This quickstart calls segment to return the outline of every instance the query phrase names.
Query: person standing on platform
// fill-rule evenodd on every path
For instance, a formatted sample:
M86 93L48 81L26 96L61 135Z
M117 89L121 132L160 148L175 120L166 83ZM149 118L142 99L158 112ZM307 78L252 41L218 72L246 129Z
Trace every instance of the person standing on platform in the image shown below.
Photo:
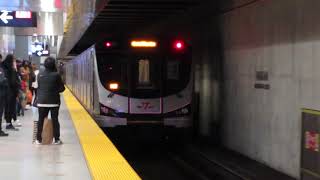
M20 122L17 122L16 117L16 106L17 98L19 93L20 83L18 77L18 75L16 69L15 57L11 54L8 54L2 63L2 66L4 70L6 77L8 80L8 89L7 100L5 104L5 117L7 124L5 129L19 131L13 126L13 122L16 126L21 126Z
M32 66L34 74L34 79L31 85L33 93L33 101L32 105L34 105L34 101L35 103L37 96L36 98L38 86L38 77L39 71L36 65L34 63Z
M60 126L58 118L59 113L60 101L60 93L64 91L65 89L63 82L60 75L58 74L57 69L55 63L55 58L49 57L45 59L44 66L45 70L39 73L38 78L37 100L37 104L39 115L38 124L37 139L34 144L41 144L42 140L42 136L41 138L43 128L44 120L48 115L50 111L52 121L54 141L53 144L62 144L62 141L60 139Z
M2 118L5 107L8 90L8 83L7 79L5 75L5 73L2 67L2 55L0 54L0 86L0 137L7 136L8 136L8 134L2 131Z

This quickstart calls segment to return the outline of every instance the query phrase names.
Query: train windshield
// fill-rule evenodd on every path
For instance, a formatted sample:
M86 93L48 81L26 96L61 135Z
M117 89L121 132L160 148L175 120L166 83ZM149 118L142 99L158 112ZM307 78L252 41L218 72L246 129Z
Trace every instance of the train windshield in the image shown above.
M190 57L186 55L181 55L183 56L174 56L168 57L167 61L166 62L165 69L166 75L165 73L166 80L165 87L166 85L165 92L165 96L175 94L186 88L190 80L191 74L191 61Z
M119 54L112 54L98 55L98 66L100 79L103 86L108 90L113 91L118 94L135 98L153 98L172 95L178 93L188 86L189 81L190 83L191 71L191 60L188 54L181 54L178 56L174 56L144 55L144 56L129 54L123 55ZM110 85L116 83L118 90L111 89Z
M110 84L112 84L117 83L118 85L117 94L126 95L124 96L128 95L128 65L127 60L125 57L118 54L109 54L107 55L99 55L98 57L97 64L98 66L100 79L102 84L106 89L110 90Z

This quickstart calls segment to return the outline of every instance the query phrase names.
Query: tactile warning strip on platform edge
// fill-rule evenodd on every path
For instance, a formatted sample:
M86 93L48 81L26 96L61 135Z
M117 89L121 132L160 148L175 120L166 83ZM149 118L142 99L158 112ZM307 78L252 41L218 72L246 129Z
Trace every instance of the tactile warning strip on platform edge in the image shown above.
M132 180L141 179L108 138L78 101L67 88L63 94L67 106L71 115L71 117L80 140L86 160L90 170L92 178L95 180L124 180L128 179Z

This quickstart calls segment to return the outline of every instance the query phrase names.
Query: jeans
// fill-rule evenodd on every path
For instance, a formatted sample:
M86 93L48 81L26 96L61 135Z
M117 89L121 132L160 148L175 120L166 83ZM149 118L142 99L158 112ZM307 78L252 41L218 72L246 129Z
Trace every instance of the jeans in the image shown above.
M25 99L25 94L20 92L19 97L17 101L17 108L16 106L17 110L17 114L20 115L24 116L24 107L25 109L24 105L25 101L26 97Z

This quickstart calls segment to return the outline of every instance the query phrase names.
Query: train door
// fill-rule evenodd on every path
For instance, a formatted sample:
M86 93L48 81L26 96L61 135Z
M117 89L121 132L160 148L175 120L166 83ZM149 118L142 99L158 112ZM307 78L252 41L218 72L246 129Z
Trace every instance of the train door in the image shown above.
M134 55L128 59L131 63L130 81L129 113L132 114L162 114L162 100L161 96L162 92L161 88L162 84L161 85L162 79L162 65L161 60L158 56L152 55Z

